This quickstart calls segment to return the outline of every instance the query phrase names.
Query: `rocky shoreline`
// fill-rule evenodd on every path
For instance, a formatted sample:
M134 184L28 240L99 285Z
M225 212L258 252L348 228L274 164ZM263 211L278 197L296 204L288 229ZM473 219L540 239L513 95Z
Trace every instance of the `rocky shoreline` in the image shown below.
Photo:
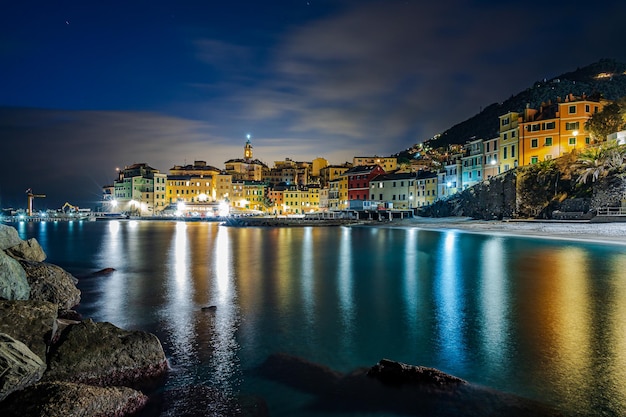
M77 279L60 267L45 262L46 256L36 239L21 240L13 227L0 224L0 415L7 417L55 416L124 416L134 414L146 405L149 397L133 387L152 378L164 375L168 368L165 353L157 337L146 332L123 330L110 323L97 323L90 319L83 320L72 308L80 303L80 290L76 287Z

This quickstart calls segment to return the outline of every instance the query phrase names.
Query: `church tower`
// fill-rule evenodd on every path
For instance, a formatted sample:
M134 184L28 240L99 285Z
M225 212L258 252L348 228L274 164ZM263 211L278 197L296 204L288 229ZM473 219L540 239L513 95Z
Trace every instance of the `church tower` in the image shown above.
M250 140L250 136L248 133L247 138L247 140L244 149L244 159L249 160L253 159L252 158L252 146Z

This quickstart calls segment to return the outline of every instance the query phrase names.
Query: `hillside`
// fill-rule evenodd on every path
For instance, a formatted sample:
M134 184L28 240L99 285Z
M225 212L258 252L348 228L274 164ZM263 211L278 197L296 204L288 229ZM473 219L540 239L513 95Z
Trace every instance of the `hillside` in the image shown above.
M492 138L498 136L498 117L510 111L520 112L528 105L532 108L538 108L542 102L555 101L559 98L563 98L570 94L577 96L584 94L591 97L595 96L613 100L626 96L626 64L607 59L604 59L590 65L548 80L536 81L533 86L513 96L501 103L495 103L488 106L478 114L449 128L437 137L426 141L434 148L442 147L451 144L465 144L471 137L482 138ZM406 150L397 154L398 158L409 158L413 157Z

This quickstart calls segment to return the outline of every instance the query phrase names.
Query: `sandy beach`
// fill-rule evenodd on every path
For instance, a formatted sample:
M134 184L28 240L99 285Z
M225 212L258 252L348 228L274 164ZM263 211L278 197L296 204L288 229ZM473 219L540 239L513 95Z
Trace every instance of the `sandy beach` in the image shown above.
M550 239L573 240L626 245L626 222L608 223L597 223L570 221L564 222L532 220L485 221L462 217L434 218L416 217L400 220L395 218L393 222L381 223L388 227L414 227L429 230L449 229L475 233L524 236Z

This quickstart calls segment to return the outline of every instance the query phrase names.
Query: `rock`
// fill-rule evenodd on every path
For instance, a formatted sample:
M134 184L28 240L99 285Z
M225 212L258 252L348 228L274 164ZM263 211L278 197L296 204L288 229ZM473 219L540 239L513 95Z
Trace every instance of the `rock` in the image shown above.
M374 415L374 414L415 416L424 417L502 417L563 417L560 412L538 402L525 398L471 384L453 376L431 368L416 367L384 360L382 368L379 364L369 369L359 369L347 374L340 374L324 366L285 354L273 354L258 369L260 376L285 384L312 396L305 410L320 415L345 413ZM367 374L371 372L383 374L385 379L392 375L393 384L384 383L380 380Z
M80 290L75 286L76 279L66 271L58 266L47 263L22 260L20 262L22 267L26 272L27 279L30 286L30 300L48 301L57 304L60 310L69 310L80 303Z
M4 224L0 224L0 250L5 250L14 246L18 245L23 241L19 237L17 230L13 227Z
M419 384L430 385L439 387L443 386L452 385L466 384L467 382L457 377L445 373L437 369L420 366L415 366L393 361L386 359L382 359L366 373L367 375L377 379L384 383L393 385L412 384Z
M11 300L28 300L30 295L31 288L28 282L26 273L18 261L8 255L4 251L0 251L0 299Z
M131 415L143 408L147 401L147 397L139 391L125 387L98 387L89 385L64 382L49 382L36 384L21 391L13 393L4 402L0 403L0 414L5 417L37 417L41 416L52 417L119 417Z
M209 306L206 306L201 308L201 311L215 312L217 310L217 306L213 305Z
M36 239L32 238L25 241L20 241L19 244L6 249L6 253L13 257L17 259L21 259L39 262L43 262L46 258L46 255Z
M91 278L96 277L109 275L116 271L114 268L108 267L88 274L80 278Z
M0 332L5 333L27 345L29 349L45 362L48 349L48 345L50 341L55 334L57 329L57 314L58 308L56 304L43 301L21 301L0 301Z
M335 386L341 378L342 375L329 368L322 365L311 362L299 357L281 353L274 353L269 356L259 368L260 373L282 383L293 387L302 391L320 394L326 394L333 390Z
M28 348L25 344L4 333L0 333L0 401L2 401L12 392L22 389L35 383L40 380L46 368L45 362Z
M51 347L48 363L48 369L43 378L46 381L57 380L87 383L101 386L130 384L161 375L167 370L167 362L161 343L155 335L141 331L127 331L119 328L110 323L95 323L89 319L76 324L69 325L60 338L58 344Z

